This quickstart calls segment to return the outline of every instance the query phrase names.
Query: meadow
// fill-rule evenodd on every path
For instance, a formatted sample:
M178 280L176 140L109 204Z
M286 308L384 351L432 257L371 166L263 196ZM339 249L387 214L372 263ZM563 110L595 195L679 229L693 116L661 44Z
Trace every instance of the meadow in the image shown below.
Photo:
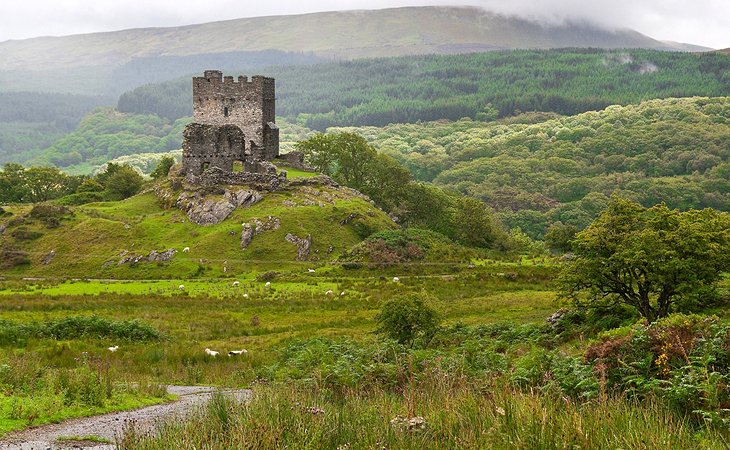
M164 421L156 434L140 434L131 427L117 444L122 448L310 448L566 448L628 448L641 441L645 448L726 448L727 430L675 407L652 390L633 394L610 387L584 359L586 348L598 341L600 321L570 319L576 327L548 325L544 320L562 306L552 290L558 265L550 259L547 263L480 261L476 264L435 264L349 269L333 264L316 267L314 273L295 264L274 274L265 271L228 278L172 280L33 280L7 279L0 281L0 381L4 387L2 431L73 417L169 400L157 386L165 384L253 387L251 403L241 404L222 394L185 421ZM376 334L376 317L387 300L410 296L425 298L441 319L439 330L429 342L402 345ZM97 380L103 388L96 394L51 383L49 379ZM635 323L637 318L624 312L607 327ZM249 350L244 357L225 357L228 350ZM217 358L204 354L205 347L222 352ZM116 333L121 326L138 332ZM32 394L27 386L44 386ZM116 353L106 348L118 344Z

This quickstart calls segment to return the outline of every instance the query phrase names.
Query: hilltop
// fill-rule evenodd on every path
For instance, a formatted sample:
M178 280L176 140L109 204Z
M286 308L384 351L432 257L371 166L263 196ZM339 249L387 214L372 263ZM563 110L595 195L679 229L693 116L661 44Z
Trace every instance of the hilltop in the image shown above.
M126 89L135 77L140 84L156 72L164 72L171 77L184 75L199 70L200 58L214 58L218 67L227 66L234 60L241 65L252 55L240 53L276 51L338 59L423 54L452 54L508 49L582 47L605 48L644 48L680 51L684 46L659 41L632 30L609 30L586 24L569 24L550 26L513 17L502 16L472 7L406 7L378 10L326 12L310 14L248 18L169 28L147 28L57 37L42 37L0 43L0 90L38 90L62 92L91 93L118 92L119 85ZM273 64L290 61L295 55L277 54L263 57Z
M333 261L372 233L395 228L395 224L362 194L308 174L294 171L291 185L279 191L255 193L219 223L203 226L193 223L194 215L172 205L181 188L172 188L169 180L124 201L87 204L76 207L43 204L6 206L0 218L0 249L3 274L9 276L116 278L127 279L224 277L259 270L306 267ZM196 204L201 208L214 204L219 211L230 196L252 191L242 186L223 186L217 191L208 191Z

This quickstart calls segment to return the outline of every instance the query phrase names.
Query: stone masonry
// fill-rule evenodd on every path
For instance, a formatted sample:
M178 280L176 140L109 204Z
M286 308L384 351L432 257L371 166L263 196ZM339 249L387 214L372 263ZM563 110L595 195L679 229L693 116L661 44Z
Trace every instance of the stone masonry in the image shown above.
M223 76L222 72L214 70L204 71L204 77L193 77L193 123L189 124L184 131L183 154L183 167L185 175L200 175L208 168L217 167L226 172L233 172L235 163L239 163L243 171L251 172L256 170L259 161L270 161L279 156L279 131L275 123L275 82L273 78L255 76L250 79L240 75L237 80L230 76Z

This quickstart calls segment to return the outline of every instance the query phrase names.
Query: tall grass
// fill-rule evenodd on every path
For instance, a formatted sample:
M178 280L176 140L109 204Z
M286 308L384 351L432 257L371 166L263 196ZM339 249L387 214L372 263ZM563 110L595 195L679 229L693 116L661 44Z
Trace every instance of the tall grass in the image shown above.
M219 396L187 420L168 420L151 433L141 435L131 428L119 443L120 450L187 448L225 449L261 448L386 449L515 449L605 449L628 448L682 449L695 448L727 448L726 436L710 429L694 427L654 401L636 402L619 397L578 403L560 397L513 389L502 383L479 384L442 375L398 393L389 390L352 388L338 394L325 390L299 388L282 384L257 386L250 403L240 403L231 398ZM419 416L425 420L425 427L392 424L392 420L398 416L408 419Z

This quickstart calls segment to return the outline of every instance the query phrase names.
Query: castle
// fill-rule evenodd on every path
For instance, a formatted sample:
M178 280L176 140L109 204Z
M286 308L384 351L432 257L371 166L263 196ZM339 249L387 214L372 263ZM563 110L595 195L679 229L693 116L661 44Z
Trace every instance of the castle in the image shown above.
M239 76L237 80L216 70L204 71L204 77L193 77L193 122L186 127L183 134L183 170L186 175L200 176L207 169L216 167L227 173L240 172L259 172L263 161L271 161L279 156L279 130L275 123L275 79L256 75L250 80L245 76Z

